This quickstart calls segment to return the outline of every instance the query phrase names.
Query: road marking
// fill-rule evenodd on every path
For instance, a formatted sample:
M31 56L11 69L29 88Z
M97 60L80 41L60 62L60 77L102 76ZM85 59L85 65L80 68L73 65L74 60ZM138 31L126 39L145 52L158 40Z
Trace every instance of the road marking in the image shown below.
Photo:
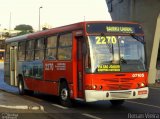
M68 109L68 107L66 107L56 104L51 104L54 106L64 109Z
M28 109L28 106L27 105L21 106L10 106L4 105L0 105L0 107L13 109Z
M31 110L39 110L44 111L44 107L40 105L41 106L28 106L28 109Z
M5 105L0 105L0 107L12 109L18 109L31 110L40 110L44 111L44 107L42 106L31 106L23 105L19 106L17 105L13 106Z
M158 106L147 104L137 102L131 101L125 101L128 102L133 103L141 105L149 106L150 107L159 108L160 110L160 106Z
M83 115L94 119L102 119L102 118L89 114L85 113L81 114Z

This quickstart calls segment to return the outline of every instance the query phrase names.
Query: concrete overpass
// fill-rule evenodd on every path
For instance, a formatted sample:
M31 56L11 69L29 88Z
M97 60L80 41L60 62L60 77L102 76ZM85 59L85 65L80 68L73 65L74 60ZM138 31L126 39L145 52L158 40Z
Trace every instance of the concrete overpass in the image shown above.
M108 10L111 16L112 20L125 21L130 21L137 22L141 24L144 30L146 42L147 56L147 65L149 69L149 82L150 84L154 84L157 78L160 82L160 74L158 70L160 70L160 50L159 46L160 34L160 18L159 13L160 15L160 0L106 0L107 6L108 6ZM158 15L159 17L159 19L158 20Z

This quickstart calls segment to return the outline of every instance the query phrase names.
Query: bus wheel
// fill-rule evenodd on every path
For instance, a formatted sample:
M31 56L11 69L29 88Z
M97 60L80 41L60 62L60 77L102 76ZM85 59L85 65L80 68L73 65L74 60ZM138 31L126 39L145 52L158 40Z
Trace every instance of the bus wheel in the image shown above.
M18 87L19 93L20 95L24 95L25 91L24 88L24 84L22 79L20 79L18 83Z
M124 102L124 100L110 100L111 104L114 106L118 106L123 104Z
M60 86L60 92L59 96L61 105L68 107L72 106L71 105L71 101L69 93L69 89L66 82L62 82Z

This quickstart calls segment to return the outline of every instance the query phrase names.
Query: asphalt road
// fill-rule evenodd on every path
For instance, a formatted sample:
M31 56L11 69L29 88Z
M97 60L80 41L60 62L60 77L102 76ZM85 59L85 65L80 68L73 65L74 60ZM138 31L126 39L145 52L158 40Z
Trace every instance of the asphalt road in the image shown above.
M83 119L137 119L135 118L140 119L138 118L145 119L160 119L160 89L158 88L150 88L150 92L149 97L148 99L144 99L128 100L121 106L117 107L113 107L110 103L109 101L101 101L94 103L88 103L77 101L73 108L64 107L58 104L57 97L41 94L36 94L32 96L25 95L20 98L25 99L26 99L35 103L37 103L42 106L43 106L44 110L40 112L34 113L27 113L29 114L23 113L19 114L20 117L34 119ZM18 95L16 94L16 96L20 96Z
M133 100L126 100L126 102L121 106L117 107L113 107L110 103L109 101L100 101L95 103L91 103L77 102L75 107L71 108L67 108L57 105L58 103L52 96L50 97L37 97L35 98L41 99L45 102L44 104L48 103L49 105L47 106L45 111L50 114L52 115L53 110L58 110L58 113L56 114L63 115L65 116L63 117L68 117L68 118L72 117L81 119L82 118L101 119L115 119L141 118L151 118L149 119L156 118L160 119L160 89L156 88L150 88L150 92L149 97L148 99L139 100L141 99Z

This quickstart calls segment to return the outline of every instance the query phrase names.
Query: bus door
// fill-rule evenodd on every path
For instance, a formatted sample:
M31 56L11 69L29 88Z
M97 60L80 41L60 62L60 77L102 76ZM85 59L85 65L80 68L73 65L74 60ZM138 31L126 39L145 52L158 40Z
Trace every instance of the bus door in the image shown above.
M77 80L78 86L78 98L82 98L84 93L83 88L83 73L84 75L83 68L83 63L84 65L83 61L84 63L83 58L84 60L83 56L82 49L83 44L82 46L83 42L83 38L82 37L78 37L77 44L77 76L78 82Z
M17 81L16 77L17 69L17 46L11 46L10 49L10 85L17 86Z

